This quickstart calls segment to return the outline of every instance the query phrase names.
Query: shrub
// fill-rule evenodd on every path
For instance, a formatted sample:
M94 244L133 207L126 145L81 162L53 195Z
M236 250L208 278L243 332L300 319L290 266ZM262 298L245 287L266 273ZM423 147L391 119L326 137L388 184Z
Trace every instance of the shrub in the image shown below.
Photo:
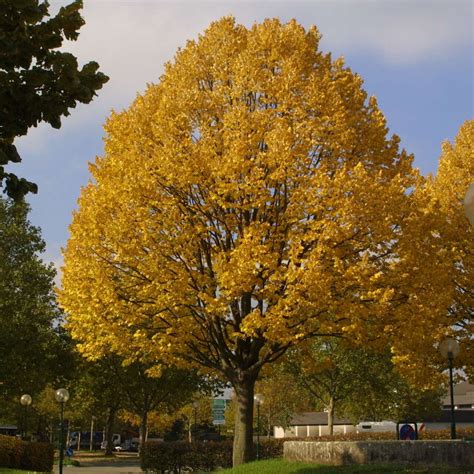
M173 442L146 442L141 452L141 465L144 470L148 469L158 471L163 471L179 472L185 467L192 470L200 470L209 471L219 467L232 467L232 441L211 442L203 442L197 441L192 443L188 443L183 441L175 441Z
M28 470L47 472L51 472L53 466L54 454L54 450L51 445L46 443L26 442L10 436L4 436L0 435L0 467L14 468Z
M314 441L353 441L386 440L396 440L396 432L394 431L392 432L378 432L366 433L368 432L360 433L352 432L344 434L338 433L332 436L328 435L318 437L304 438Z
M319 437L293 438L286 438L286 440L326 441L365 441L388 440L396 440L397 436L395 431L391 432L373 432L371 433L367 432L361 433L351 432L346 434L338 433L332 436L327 435ZM419 439L430 440L436 440L451 439L450 430L446 429L442 430L428 430L418 431ZM460 439L474 437L474 429L471 428L467 429L457 429L457 438Z
M232 467L232 447L233 443L230 439L223 441L211 441L207 442L201 441L190 443L182 441L170 442L149 442L145 444L141 454L141 465L143 470L150 469L150 470L180 472L183 468L190 469L194 471L211 471L220 468ZM262 439L260 442L260 459L268 459L282 456L284 439ZM254 452L256 452L256 447L254 444Z
M279 439L277 438L265 439L260 439L260 459L271 459L281 457L283 456L283 442L289 440L284 438Z
M197 441L190 443L184 441L162 442L146 442L141 453L141 466L143 470L148 469L154 471L163 472L167 471L177 473L185 470L209 472L221 468L232 467L232 440L223 441ZM347 441L396 440L396 432L364 433L353 433L339 434L332 436L312 437L302 438L260 439L259 455L261 460L283 457L283 445L285 441ZM420 439L450 439L450 430L420 432ZM474 429L457 430L458 438L474 437ZM256 447L254 444L254 453Z
M449 429L442 430L433 430L423 431L420 433L420 439L432 440L436 440L451 439L451 433ZM474 428L468 428L466 429L457 429L456 434L458 439L469 438L474 438Z

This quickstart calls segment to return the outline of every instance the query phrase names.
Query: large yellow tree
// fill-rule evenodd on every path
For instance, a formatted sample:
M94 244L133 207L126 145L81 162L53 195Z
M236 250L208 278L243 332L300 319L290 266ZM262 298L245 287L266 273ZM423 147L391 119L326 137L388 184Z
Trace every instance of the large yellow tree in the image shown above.
M230 18L213 23L197 41L190 41L167 67L158 85L153 85L125 112L112 114L106 125L105 154L91 166L92 180L82 192L65 255L61 303L69 315L69 327L83 354L92 359L110 350L130 359L157 360L196 365L232 383L236 394L234 465L252 458L252 418L254 385L262 366L278 359L290 346L312 336L341 335L373 346L391 344L398 360L407 362L406 350L415 346L423 328L430 327L426 340L432 343L438 336L434 307L445 304L438 279L425 286L425 271L413 249L414 229L421 213L414 205L411 191L419 179L412 168L411 157L399 149L399 137L389 137L386 122L375 101L362 90L362 79L343 64L318 50L319 34L315 27L307 31L294 21L284 24L272 19L247 29ZM429 309L418 289L431 297ZM429 234L420 245L431 245Z

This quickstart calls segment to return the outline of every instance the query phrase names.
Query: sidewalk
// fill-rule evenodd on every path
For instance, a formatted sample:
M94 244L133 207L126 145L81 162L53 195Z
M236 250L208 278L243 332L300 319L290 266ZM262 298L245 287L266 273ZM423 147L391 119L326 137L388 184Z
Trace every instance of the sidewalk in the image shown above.
M104 463L100 463L100 465L93 465L93 463L89 463L79 467L69 466L63 466L63 474L77 474L81 473L94 474L131 474L142 473L140 467L136 465L125 465L121 463L118 466L117 463L112 463L109 465L105 465ZM55 465L54 472L55 474L59 473L59 467Z
M101 456L82 454L82 453L72 458L80 462L80 466L63 466L63 474L77 474L81 473L88 474L131 474L142 473L139 459L137 455L117 455L113 458L105 458ZM54 474L59 473L59 465L54 465Z

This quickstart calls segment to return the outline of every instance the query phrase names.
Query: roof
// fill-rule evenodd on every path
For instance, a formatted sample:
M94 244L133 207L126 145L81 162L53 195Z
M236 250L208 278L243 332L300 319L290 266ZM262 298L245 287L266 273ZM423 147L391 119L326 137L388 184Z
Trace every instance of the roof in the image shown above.
M474 410L463 410L459 409L455 411L455 422L464 423L474 423ZM451 423L451 410L442 410L440 414L433 416L434 417L424 419L425 422L440 423Z
M309 426L313 425L320 426L318 425L327 426L328 422L328 413L324 412L303 412L294 415L291 420L289 424L291 426ZM349 419L334 417L333 421L334 425L353 425Z
M328 414L325 412L303 412L294 415L289 424L291 426L327 426L327 420ZM474 410L467 410L457 409L455 412L455 421L459 423L474 423ZM433 423L451 423L451 410L442 410L440 413L432 417L423 419L424 422ZM352 425L352 423L349 419L334 417L334 425Z

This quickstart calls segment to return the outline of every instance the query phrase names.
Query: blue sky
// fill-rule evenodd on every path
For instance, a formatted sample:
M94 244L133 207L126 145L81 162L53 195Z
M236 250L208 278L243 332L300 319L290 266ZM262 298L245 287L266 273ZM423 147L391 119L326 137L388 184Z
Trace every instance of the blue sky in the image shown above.
M89 179L87 164L102 153L102 125L112 109L119 110L128 107L138 93L143 92L147 83L157 82L163 70L163 64L172 59L177 49L204 30L210 22L228 14L234 15L239 23L249 26L268 17L279 17L283 22L293 18L307 27L315 23L323 36L320 49L332 52L335 57L344 56L347 65L363 77L367 93L376 97L387 118L390 131L399 135L403 147L415 155L415 164L425 175L436 171L442 141L453 139L462 122L473 117L474 50L473 3L469 0L386 0L238 1L85 0L83 14L86 22L77 41L64 47L75 54L81 63L96 59L110 79L92 104L79 106L65 119L60 131L43 124L15 142L23 158L23 164L11 166L8 170L39 184L39 194L28 197L32 208L31 221L41 227L47 244L45 259L61 265L61 248L67 243L69 223L81 188ZM51 12L70 2L51 0Z

